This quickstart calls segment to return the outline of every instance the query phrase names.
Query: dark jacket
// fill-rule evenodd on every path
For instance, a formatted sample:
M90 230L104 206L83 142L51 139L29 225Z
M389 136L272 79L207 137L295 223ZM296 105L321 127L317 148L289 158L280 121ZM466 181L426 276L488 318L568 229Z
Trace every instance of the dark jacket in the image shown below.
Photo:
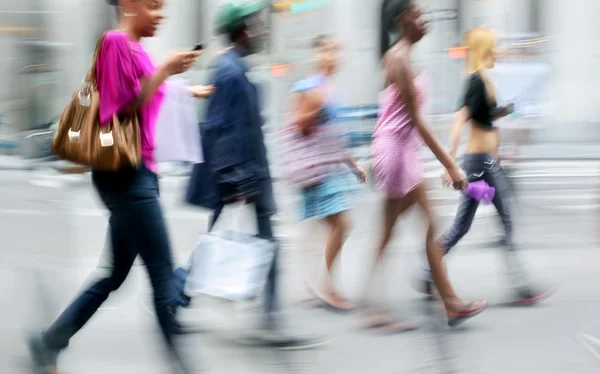
M200 124L205 163L195 165L187 193L187 201L191 204L207 208L214 209L227 202L233 197L259 196L265 202L270 201L274 209L270 175L262 127L264 122L261 114L257 87L247 79L248 66L241 56L240 47L234 47L220 56L211 82L215 87L215 91L209 99L206 120ZM266 192L270 196L263 196Z

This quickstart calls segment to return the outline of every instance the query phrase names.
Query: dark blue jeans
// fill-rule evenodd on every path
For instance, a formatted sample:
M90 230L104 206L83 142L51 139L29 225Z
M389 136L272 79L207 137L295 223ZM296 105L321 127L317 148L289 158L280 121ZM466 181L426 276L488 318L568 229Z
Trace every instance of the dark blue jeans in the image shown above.
M276 209L272 189L272 185L270 180L264 180L260 185L260 190L253 203L255 209L257 220L258 237L269 240L276 240L273 233L271 218ZM278 274L278 254L279 250L277 250L270 270L268 276L265 291L265 314L268 322L273 322L274 314L278 311L277 295L277 291L276 287ZM224 207L223 204L214 210L214 213L209 225L209 231L212 230Z
M491 154L485 153L476 153L474 154L465 154L462 166L470 181L483 180L490 186L495 188L495 194L492 202L496 209L500 217L504 230L504 237L502 241L507 251L515 251L515 246L513 240L513 226L511 215L509 200L511 197L511 190L506 178L501 168ZM457 214L450 228L444 233L440 239L447 253L465 236L470 229L480 203L464 194L462 194L460 198Z
M70 339L83 327L107 298L111 292L118 289L126 278L137 256L141 256L147 269L153 290L155 310L162 333L169 349L173 353L172 277L173 269L170 244L159 200L159 190L157 176L143 167L136 170L125 170L117 172L93 172L93 182L103 202L110 212L109 229L113 262L112 272L109 276L98 281L81 294L62 314L43 336L44 342L48 349L59 351L67 347Z
M505 250L505 257L510 279L516 289L526 289L530 283L529 277L518 256L513 238L513 226L510 201L512 197L511 190L502 169L491 154L485 153L475 153L473 154L465 154L462 166L470 181L483 180L489 185L495 188L495 194L492 202L497 211L504 229L504 236L501 242ZM439 241L443 246L447 255L454 247L467 233L470 229L480 203L465 194L461 194L457 214L452 224L441 237ZM427 274L428 280L432 279L428 270Z

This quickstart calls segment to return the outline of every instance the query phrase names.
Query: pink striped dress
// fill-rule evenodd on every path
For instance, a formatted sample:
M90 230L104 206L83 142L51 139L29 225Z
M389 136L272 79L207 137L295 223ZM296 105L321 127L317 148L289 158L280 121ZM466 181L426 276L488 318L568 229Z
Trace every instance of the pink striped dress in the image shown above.
M411 119L402 95L396 85L392 84L382 91L379 98L379 116L373 136L372 145L372 158L374 162L373 169L377 185L388 197L395 198L403 197L416 188L423 180L424 168L419 153L424 143L415 125ZM420 74L414 81L418 105L421 111L426 100L427 88L427 80L425 74Z

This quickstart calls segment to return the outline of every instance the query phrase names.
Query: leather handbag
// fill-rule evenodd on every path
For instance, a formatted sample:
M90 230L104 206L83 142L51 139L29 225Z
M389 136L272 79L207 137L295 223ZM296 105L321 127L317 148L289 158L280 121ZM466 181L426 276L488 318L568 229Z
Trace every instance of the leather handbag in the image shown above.
M98 42L95 51L92 65L85 78L80 89L75 92L61 114L57 130L52 142L52 152L61 159L92 168L96 170L115 171L124 168L137 168L141 162L141 148L140 131L137 112L133 107L113 116L112 120L107 125L101 126L99 119L100 96L97 90L96 73L97 63L104 39L104 34Z

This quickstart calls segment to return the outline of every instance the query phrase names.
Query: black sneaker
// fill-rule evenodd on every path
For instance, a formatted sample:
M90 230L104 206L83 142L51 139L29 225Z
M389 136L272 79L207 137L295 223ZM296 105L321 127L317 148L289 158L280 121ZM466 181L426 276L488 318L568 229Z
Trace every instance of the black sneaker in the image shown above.
M300 337L286 334L279 330L271 329L260 329L244 339L244 343L283 350L303 350L312 349L322 345L331 339L326 338L304 337Z
M57 373L57 362L58 352L50 351L45 345L41 334L37 334L31 336L28 340L28 347L34 366L35 374L53 374Z
M313 349L326 343L329 339L324 338L306 337L301 337L289 335L276 331L272 331L263 335L261 340L263 346L284 350L300 350Z

